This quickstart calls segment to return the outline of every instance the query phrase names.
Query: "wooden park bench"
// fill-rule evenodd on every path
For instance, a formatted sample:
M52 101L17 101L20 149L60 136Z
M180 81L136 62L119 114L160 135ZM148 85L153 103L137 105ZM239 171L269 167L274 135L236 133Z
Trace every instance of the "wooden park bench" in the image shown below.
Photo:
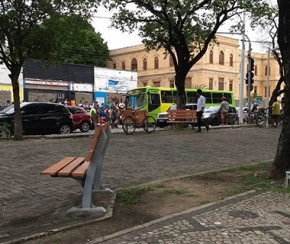
M175 124L182 124L186 125L190 124L192 125L192 129L194 129L194 124L198 123L197 122L197 115L195 110L168 110L167 119L167 123L171 125L171 127Z
M111 134L110 129L108 123L105 124L97 127L95 131L94 137L88 153L86 157L66 157L48 168L42 171L41 174L45 175L49 175L52 177L68 177L73 179L79 182L83 189L82 201L80 207L74 207L67 211L69 212L106 212L105 208L101 206L95 207L92 203L92 192L108 191L112 191L108 189L101 190L101 173L103 161L106 150L108 146L109 140Z

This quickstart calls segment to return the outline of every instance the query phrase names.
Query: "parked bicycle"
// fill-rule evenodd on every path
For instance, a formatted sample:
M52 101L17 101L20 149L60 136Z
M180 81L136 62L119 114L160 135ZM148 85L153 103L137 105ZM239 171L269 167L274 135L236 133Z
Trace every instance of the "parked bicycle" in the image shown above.
M122 127L125 133L128 134L132 134L134 133L136 128L143 128L145 132L150 133L154 132L156 127L156 121L153 117L148 115L147 111L143 110L125 110L123 113L122 118L123 116L122 123Z
M259 119L256 123L257 126L261 128L265 127L267 123L267 121L269 125L276 128L277 127L281 125L283 125L283 120L281 116L276 119L273 119L270 114L269 112L269 108L260 110L261 115Z
M5 126L0 126L0 138L7 138L11 137L11 133L9 129Z
M243 118L244 123L249 124L254 124L258 125L256 124L263 119L265 118L261 118L265 115L259 112L260 111L256 111L254 112L250 112L244 113L244 120Z

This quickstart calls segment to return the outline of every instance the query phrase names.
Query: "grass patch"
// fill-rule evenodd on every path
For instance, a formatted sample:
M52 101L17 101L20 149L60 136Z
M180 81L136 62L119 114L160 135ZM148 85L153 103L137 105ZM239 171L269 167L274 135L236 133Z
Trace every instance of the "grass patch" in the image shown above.
M242 182L246 188L250 189L266 191L274 191L284 193L290 193L290 188L285 188L284 183L283 181L272 181L272 180L268 178L266 174L250 174L252 175L247 175L242 178Z
M131 205L136 204L141 202L141 198L139 193L138 195L138 190L136 189L126 189L119 191L117 194L116 201L120 203L127 204Z
M236 173L248 171L263 170L268 170L269 166L269 163L261 163L257 164L251 164L241 165L237 167L230 168L222 170L221 172L232 173Z
M164 183L160 183L153 186L156 188L163 189L168 187L164 184Z

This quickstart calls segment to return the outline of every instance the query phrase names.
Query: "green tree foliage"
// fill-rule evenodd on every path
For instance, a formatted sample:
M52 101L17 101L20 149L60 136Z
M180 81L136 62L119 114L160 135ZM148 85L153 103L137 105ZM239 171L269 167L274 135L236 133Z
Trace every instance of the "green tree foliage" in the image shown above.
M177 105L179 109L185 107L185 93L184 84L186 76L189 71L203 56L212 43L219 28L228 20L245 12L249 12L250 15L257 16L264 12L268 9L268 4L261 0L182 0L116 0L112 1L108 0L104 0L105 4L111 9L116 9L118 10L114 17L113 27L114 26L124 31L132 31L138 28L144 43L148 50L165 48L165 55L171 55L172 57L175 69L175 82L177 89Z
M14 119L15 117L14 130L14 139L19 140L23 139L22 130L22 122L20 110L20 102L18 78L24 61L34 52L41 49L49 48L44 45L53 30L47 32L43 25L45 23L59 15L65 16L78 15L84 18L89 17L89 11L94 3L90 0L68 0L64 1L54 0L49 1L45 0L32 0L28 1L20 0L0 0L0 59L10 71L10 77L12 84L15 110ZM54 34L61 36L61 31Z
M96 33L92 25L85 19L76 15L70 16L54 15L53 17L43 23L41 27L41 31L50 37L45 39L44 38L43 43L46 48L39 49L32 53L31 58L40 59L49 64L66 63L84 64L104 67L110 58L108 46L104 41L100 33Z

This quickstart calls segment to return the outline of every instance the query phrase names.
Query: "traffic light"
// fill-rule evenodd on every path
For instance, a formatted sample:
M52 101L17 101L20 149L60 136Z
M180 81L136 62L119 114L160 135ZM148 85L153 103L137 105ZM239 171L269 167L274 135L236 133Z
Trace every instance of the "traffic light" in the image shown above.
M254 59L252 58L250 58L250 70L253 71L254 71Z
M254 74L252 71L248 71L246 77L246 84L250 83L248 81L250 80L251 85L252 84L254 83L254 78L253 80Z
M249 84L249 80L250 80L251 88L251 92L253 88L252 89L253 85L252 85L254 82L254 78L253 80L254 74L254 59L250 57L249 56L248 62L249 60L248 69L249 67L246 77L246 81L245 79L246 84Z
M250 91L252 91L254 87L253 88L253 84L250 84ZM249 83L247 86L247 91L248 89Z

